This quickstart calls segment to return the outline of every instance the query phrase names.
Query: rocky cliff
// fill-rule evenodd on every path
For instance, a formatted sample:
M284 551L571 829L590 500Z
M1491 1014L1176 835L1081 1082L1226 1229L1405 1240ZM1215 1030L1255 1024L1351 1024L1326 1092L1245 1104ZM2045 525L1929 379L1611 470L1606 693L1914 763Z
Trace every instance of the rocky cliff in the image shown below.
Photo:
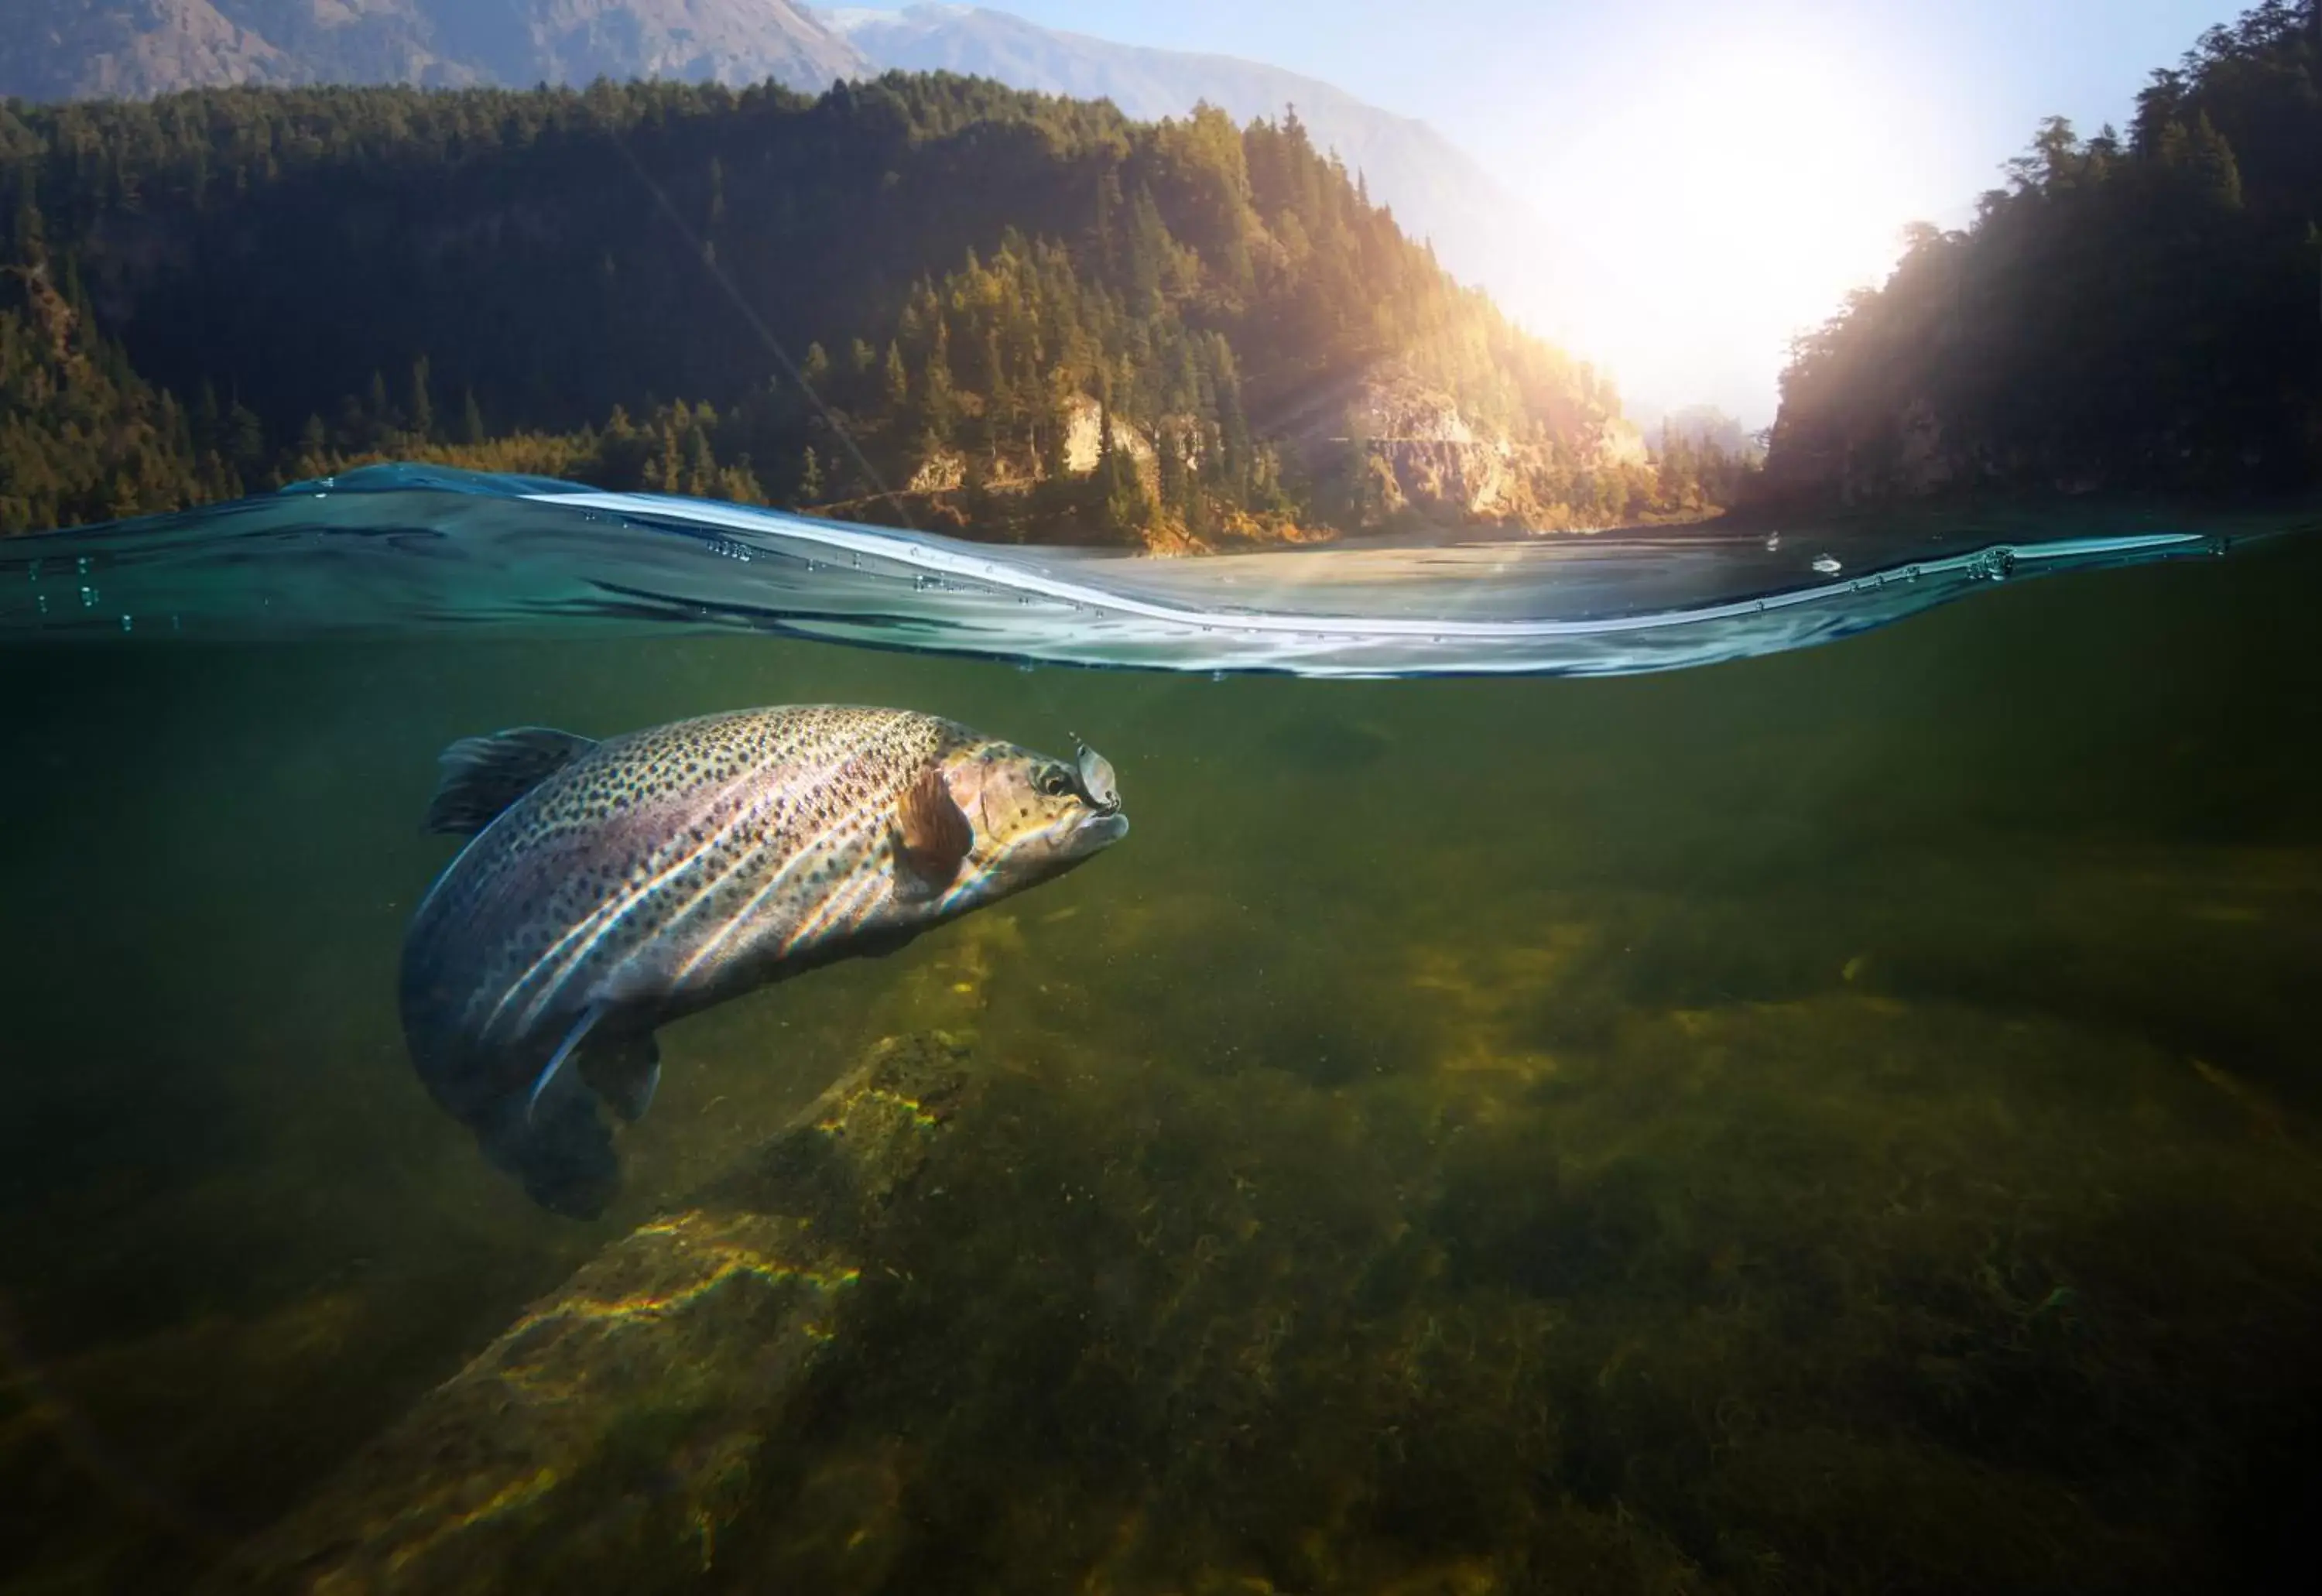
M1294 435L1303 468L1317 479L1339 479L1355 518L1370 526L1503 524L1548 531L1605 524L1620 519L1651 490L1653 469L1646 442L1635 427L1617 415L1597 417L1580 428L1568 446L1520 437L1470 419L1451 397L1398 365L1385 365L1351 383L1343 406L1312 415Z

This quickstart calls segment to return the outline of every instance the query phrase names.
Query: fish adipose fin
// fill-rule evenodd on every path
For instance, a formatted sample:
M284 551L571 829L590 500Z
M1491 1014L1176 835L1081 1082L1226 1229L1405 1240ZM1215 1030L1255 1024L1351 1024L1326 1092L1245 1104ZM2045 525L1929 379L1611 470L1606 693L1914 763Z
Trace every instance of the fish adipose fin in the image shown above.
M425 830L450 834L472 834L482 830L501 813L560 769L598 745L593 740L544 727L521 727L454 742L438 757L442 774L425 818Z
M970 821L951 796L939 768L930 764L905 793L898 805L896 833L897 883L906 896L933 896L950 885L974 843Z

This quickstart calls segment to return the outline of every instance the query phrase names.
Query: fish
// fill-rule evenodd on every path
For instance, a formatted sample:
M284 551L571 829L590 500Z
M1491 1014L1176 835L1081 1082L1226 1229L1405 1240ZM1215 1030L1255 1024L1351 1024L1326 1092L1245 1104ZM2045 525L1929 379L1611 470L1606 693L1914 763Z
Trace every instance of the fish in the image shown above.
M661 1077L656 1028L682 1017L844 958L888 955L929 929L1074 869L1128 834L1111 767L1079 743L1076 761L1056 760L924 712L869 707L791 705L711 715L599 740L530 725L455 742L443 752L426 829L469 838L416 908L402 947L398 1003L410 1061L434 1103L471 1130L484 1156L547 1210L581 1220L599 1217L619 1189L619 1160L604 1111L632 1125L648 1110Z

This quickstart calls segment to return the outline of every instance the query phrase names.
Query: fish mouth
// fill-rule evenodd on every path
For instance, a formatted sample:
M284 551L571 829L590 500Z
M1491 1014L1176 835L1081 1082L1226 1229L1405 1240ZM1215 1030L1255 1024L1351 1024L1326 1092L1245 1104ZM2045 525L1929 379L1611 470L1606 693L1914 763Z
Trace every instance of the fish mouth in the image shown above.
M1128 817L1117 810L1092 813L1080 820L1073 834L1074 844L1092 850L1110 845L1125 836L1130 828Z

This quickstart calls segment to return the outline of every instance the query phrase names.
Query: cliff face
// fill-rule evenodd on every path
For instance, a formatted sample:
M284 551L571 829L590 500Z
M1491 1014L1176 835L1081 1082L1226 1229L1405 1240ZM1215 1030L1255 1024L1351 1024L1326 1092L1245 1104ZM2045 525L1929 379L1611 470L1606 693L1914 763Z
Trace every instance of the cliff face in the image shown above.
M1608 524L1650 488L1654 471L1644 439L1619 415L1598 416L1577 427L1570 446L1522 440L1468 418L1453 398L1393 364L1362 377L1341 411L1309 424L1295 438L1303 465L1318 480L1339 477L1354 518L1371 525L1521 524L1536 531Z

